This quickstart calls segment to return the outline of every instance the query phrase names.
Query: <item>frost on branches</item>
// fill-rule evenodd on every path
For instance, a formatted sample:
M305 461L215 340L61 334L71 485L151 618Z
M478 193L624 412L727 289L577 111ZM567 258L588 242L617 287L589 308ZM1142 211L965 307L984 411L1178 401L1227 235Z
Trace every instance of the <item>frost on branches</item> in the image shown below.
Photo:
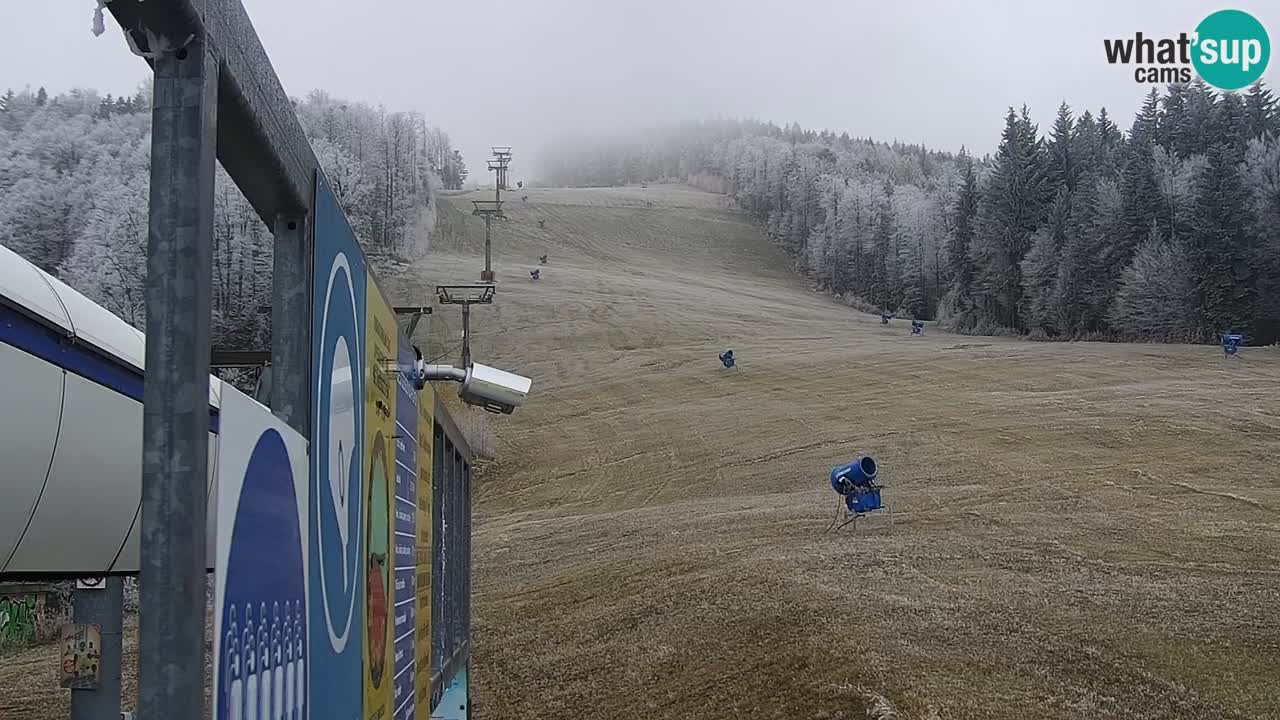
M146 322L143 291L148 213L150 130L149 90L145 87L131 98L116 98L78 89L52 98L43 88L0 95L0 241L139 328ZM417 256L426 250L434 223L433 191L446 185L441 175L457 176L461 157L449 144L448 136L414 113L395 113L314 93L296 104L299 117L354 229L374 263ZM260 346L267 338L269 317L256 309L270 302L272 259L270 233L226 174L219 167L215 187L213 307L214 345L242 349Z

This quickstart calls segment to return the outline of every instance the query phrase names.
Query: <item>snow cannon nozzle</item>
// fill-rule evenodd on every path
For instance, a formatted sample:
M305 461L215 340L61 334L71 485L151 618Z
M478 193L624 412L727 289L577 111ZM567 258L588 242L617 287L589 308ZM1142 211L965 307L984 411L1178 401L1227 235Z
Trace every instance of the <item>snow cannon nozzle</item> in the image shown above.
M859 487L869 487L873 485L878 476L878 466L875 460L869 456L863 456L850 463L835 468L831 471L830 480L833 488L839 495L846 495Z

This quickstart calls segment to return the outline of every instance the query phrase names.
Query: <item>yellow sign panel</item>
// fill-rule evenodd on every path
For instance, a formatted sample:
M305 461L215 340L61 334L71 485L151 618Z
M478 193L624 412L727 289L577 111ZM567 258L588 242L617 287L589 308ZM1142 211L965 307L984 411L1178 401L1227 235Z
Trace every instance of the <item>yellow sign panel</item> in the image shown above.
M419 394L417 429L418 436L417 455L417 529L416 552L417 579L416 588L416 615L415 718L427 718L430 713L432 640L431 642L432 578L433 557L432 552L432 497L434 422L434 391L428 384Z
M395 317L371 276L367 284L366 299L365 433L364 486L366 505L365 531L366 565L364 656L364 720L391 720L393 632L390 613L393 603L392 580L394 573L392 546L392 528L395 416L395 377L393 372L397 349L397 333Z

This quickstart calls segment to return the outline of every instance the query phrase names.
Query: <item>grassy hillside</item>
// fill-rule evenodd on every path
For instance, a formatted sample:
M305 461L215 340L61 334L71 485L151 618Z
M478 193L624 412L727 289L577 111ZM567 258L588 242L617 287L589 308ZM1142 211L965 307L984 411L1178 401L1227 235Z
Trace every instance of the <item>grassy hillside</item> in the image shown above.
M475 535L475 717L488 719L783 718L1155 718L1280 718L1280 570L1280 487L1273 459L1280 454L1280 353L1249 348L1243 361L1229 362L1207 347L1040 343L946 335L930 327L920 339L812 293L785 270L785 259L719 197L677 187L603 190L529 190L496 231L497 304L474 310L475 358L533 376L531 404L506 418L460 409L459 423L498 455L477 477ZM472 194L442 201L440 242L423 264L383 271L397 303L429 302L435 283L473 283L482 265L483 225L469 214ZM67 716L67 693L57 689L57 646L49 645L6 655L0 673L0 718L50 720ZM879 460L894 523L878 516L836 535L823 533L836 506L827 471L865 451ZM442 309L419 330L420 345L455 360L460 318L456 309ZM126 633L126 698L133 696L136 635L132 621ZM726 372L715 358L724 347L734 347L741 366ZM551 255L540 282L527 278L542 253Z
M534 377L531 403L513 416L492 419L498 455L476 486L475 710L485 718L838 718L890 707L909 718L1280 717L1280 622L1277 618L1280 488L1273 460L1280 452L1280 354L1254 348L1231 364L1209 347L1039 343L947 335L930 326L922 338L830 302L787 273L785 258L720 197L681 187L643 188L525 191L507 195L510 221L495 225L496 305L473 312L475 358ZM475 282L482 264L483 223L469 214L476 193L443 199L439 241L425 263L394 278L399 301L427 300L435 282ZM826 477L830 468L865 451L878 459L895 519L872 518L853 532L823 535L836 505ZM437 355L456 346L460 316L444 310L419 332ZM734 347L741 365L726 372L715 355ZM527 277L542 253L551 255L539 283Z

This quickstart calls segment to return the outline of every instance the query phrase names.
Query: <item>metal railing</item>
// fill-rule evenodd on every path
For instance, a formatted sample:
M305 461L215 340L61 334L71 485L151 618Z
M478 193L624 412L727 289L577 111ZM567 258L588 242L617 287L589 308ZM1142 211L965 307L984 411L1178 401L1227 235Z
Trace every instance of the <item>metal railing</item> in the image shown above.
M438 405L434 431L432 489L432 646L431 703L434 707L458 672L467 666L470 657L471 601L471 455L465 440L447 412Z

